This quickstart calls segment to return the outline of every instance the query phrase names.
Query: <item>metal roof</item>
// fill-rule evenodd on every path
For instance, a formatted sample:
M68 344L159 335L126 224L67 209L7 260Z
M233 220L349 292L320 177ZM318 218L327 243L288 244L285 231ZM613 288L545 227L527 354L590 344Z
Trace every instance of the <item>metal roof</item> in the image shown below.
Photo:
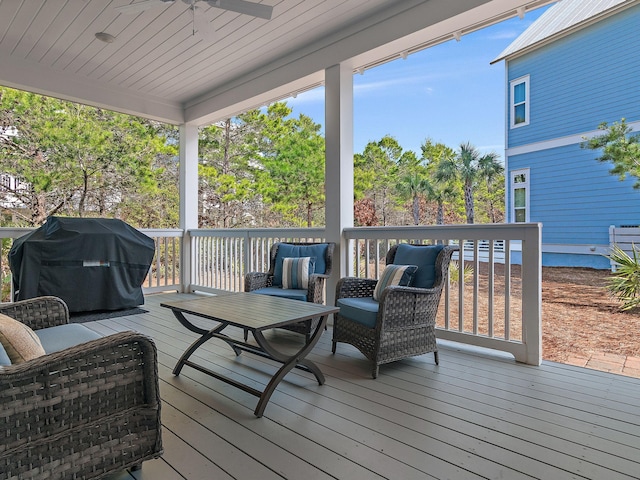
M550 8L544 13L497 57L492 63L529 51L547 43L561 35L566 34L589 24L598 19L618 11L620 7L626 7L638 2L638 0L561 0Z

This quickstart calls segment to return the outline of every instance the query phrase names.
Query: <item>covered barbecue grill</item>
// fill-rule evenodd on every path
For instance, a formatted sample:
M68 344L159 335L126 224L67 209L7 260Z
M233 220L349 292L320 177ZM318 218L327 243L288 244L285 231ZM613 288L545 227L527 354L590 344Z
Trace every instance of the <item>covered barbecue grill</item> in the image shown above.
M153 240L122 221L114 219L49 217L43 226L15 241L9 253L9 261L15 293L15 301L46 295L53 295L62 298L72 312L80 312L98 310L115 310L133 307L145 303L141 287L150 267L155 249Z

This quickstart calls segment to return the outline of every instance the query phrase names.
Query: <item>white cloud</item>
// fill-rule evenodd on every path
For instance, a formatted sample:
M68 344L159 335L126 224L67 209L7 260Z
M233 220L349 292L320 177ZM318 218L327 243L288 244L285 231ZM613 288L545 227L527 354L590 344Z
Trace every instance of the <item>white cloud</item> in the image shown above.
M433 82L439 78L437 77L443 78L445 74L430 74L428 75L418 75L397 77L384 80L367 82L365 81L354 85L354 95L362 95L387 90L397 89L401 87L411 87L420 86L428 93L432 93L434 88L426 84Z

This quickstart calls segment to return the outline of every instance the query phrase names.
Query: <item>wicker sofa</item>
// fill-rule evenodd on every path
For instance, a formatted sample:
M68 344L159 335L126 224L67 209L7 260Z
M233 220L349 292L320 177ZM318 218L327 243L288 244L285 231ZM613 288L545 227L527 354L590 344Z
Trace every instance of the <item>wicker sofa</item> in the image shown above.
M79 332L82 338L82 325L69 323L68 309L62 300L54 297L42 297L0 305L0 313L22 322L44 337L48 335L49 352L44 341L46 355L23 362L0 367L0 411L2 438L0 442L0 479L57 479L70 478L95 479L129 468L138 469L144 460L159 457L162 453L156 347L150 338L134 332L122 332L102 337L94 333L98 338L57 351L55 345L62 345Z
M332 351L336 353L336 344L341 342L353 345L372 362L372 377L377 378L380 365L412 356L433 352L437 365L438 357L435 330L435 321L442 290L446 280L451 257L458 247L402 244L391 247L386 256L386 265L394 264L418 266L415 280L407 285L390 285L382 290L378 299L373 298L378 280L349 277L340 279L336 288L336 305L342 310L334 316Z
M270 249L270 266L268 272L250 272L245 275L245 292L251 292L316 303L324 303L324 293L325 279L330 276L332 269L332 262L335 243L331 242L324 243L306 242L277 242ZM315 270L309 276L307 289L286 289L282 287L282 266L284 257L307 257L313 257L315 261ZM309 336L315 327L318 318L287 326L282 328Z

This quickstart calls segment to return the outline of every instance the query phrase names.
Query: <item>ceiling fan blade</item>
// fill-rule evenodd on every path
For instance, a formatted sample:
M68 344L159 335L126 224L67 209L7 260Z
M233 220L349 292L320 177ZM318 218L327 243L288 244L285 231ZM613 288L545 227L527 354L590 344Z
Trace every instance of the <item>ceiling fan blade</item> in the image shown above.
M273 12L273 7L245 0L206 0L206 3L213 7L215 7L243 14L245 14L265 19L270 20Z
M165 4L169 4L174 3L175 0L143 0L138 2L127 5L113 8L120 13L127 14L132 14L141 12L151 8L159 6Z

